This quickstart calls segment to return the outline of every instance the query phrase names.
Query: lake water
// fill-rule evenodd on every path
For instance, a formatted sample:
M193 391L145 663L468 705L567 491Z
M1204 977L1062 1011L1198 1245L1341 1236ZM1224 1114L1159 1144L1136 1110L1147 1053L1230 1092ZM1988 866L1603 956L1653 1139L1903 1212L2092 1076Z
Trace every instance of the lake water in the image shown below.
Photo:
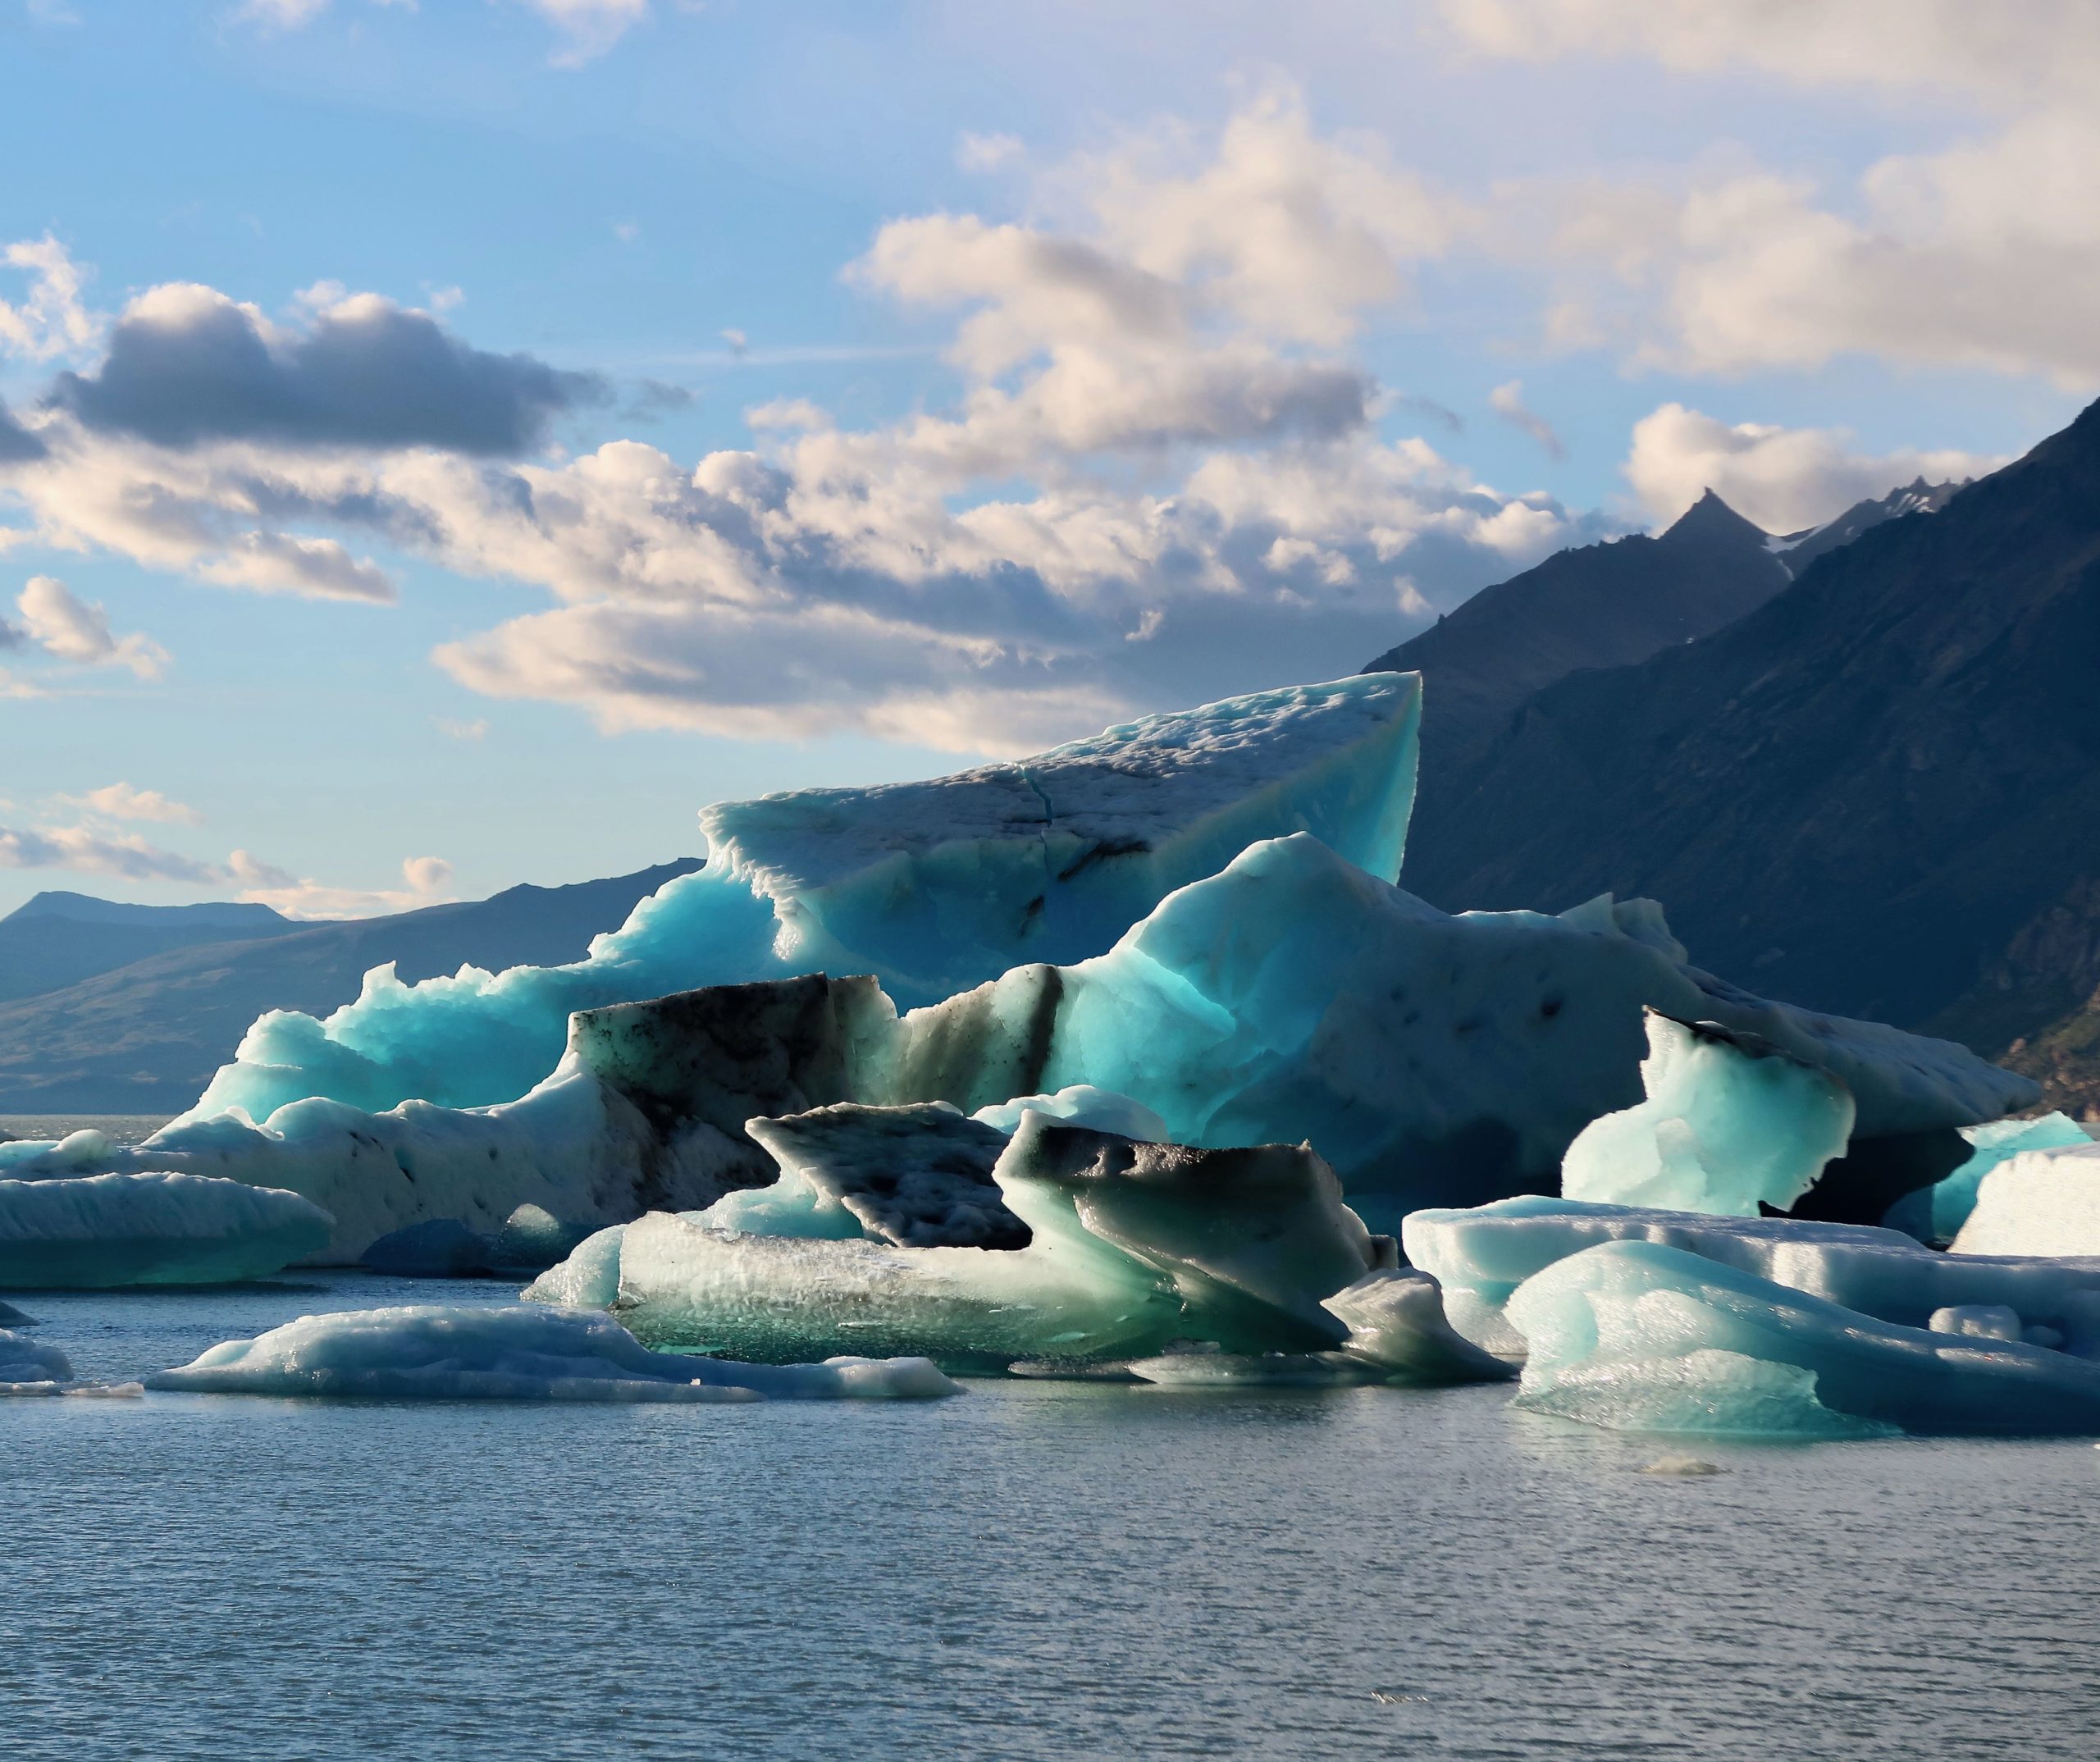
M1696 1446L1729 1472L1696 1481L1642 1476L1643 1464L1683 1448L1510 1413L1501 1389L1242 1392L984 1381L943 1404L600 1407L304 1402L202 1396L0 1402L0 1499L9 1533L0 1586L0 1756L11 1762L110 1758L1317 1758L2077 1759L2100 1752L2100 1452L2083 1443L1891 1441L1795 1447ZM505 1288L332 1273L208 1292L16 1294L84 1375L132 1376L305 1312L404 1301L503 1302Z

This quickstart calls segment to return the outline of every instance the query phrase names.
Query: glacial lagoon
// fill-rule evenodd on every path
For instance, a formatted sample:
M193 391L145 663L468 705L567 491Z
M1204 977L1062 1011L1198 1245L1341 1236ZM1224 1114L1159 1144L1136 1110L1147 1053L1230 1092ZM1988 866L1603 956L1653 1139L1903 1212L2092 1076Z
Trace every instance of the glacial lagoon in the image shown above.
M1321 1757L2089 1760L2100 1732L2100 1453L2086 1442L1909 1439L1787 1446L1640 1438L1509 1410L1507 1386L1232 1390L979 1378L949 1402L684 1407L303 1401L189 1395L0 1402L0 1495L15 1516L0 1621L0 1696L8 1762L121 1755L480 1758L499 1740L545 1758ZM65 1349L84 1377L135 1376L303 1314L397 1303L503 1303L512 1286L328 1271L209 1290L18 1294L39 1340ZM1687 1449L1723 1473L1669 1477L1641 1471Z

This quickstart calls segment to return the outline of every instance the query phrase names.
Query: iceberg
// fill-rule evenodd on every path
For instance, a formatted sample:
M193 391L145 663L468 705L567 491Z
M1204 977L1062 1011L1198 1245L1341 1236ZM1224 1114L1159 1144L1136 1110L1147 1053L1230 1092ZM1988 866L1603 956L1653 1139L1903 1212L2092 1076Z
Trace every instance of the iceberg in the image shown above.
M187 1173L115 1173L0 1180L0 1288L19 1289L215 1284L261 1278L323 1248L332 1225L326 1213L295 1193Z
M73 1378L72 1367L65 1353L55 1348L43 1346L16 1332L0 1327L0 1390L11 1390L13 1386L70 1382Z
M1699 1255L1649 1240L1600 1242L1527 1279L1511 1299L1508 1315L1529 1345L1516 1405L1609 1428L1641 1431L1788 1437L1843 1437L1909 1432L2014 1435L2100 1433L2100 1364L2055 1350L1970 1331L1940 1332L1890 1323Z
M185 1366L155 1373L144 1380L151 1390L214 1394L398 1399L701 1403L760 1399L930 1399L960 1393L956 1385L922 1359L879 1362L847 1356L821 1364L750 1365L650 1351L609 1317L537 1306L479 1307L432 1305L390 1308L303 1317L250 1340L222 1342Z
M1843 1154L1854 1125L1855 1107L1850 1091L1825 1069L1751 1034L1731 1030L1716 1023L1679 1021L1650 1007L1645 1011L1648 1053L1639 1067L1646 1099L1632 1108L1600 1116L1578 1132L1563 1159L1561 1192L1570 1198L1746 1217L1759 1216L1760 1204L1783 1212L1809 1191L1829 1161Z
M2019 1150L1986 1170L1979 1182L1974 1207L1952 1241L1954 1256L2100 1257L2100 1144L2087 1140L2070 1147Z
M2093 1142L2091 1134L2062 1112L2052 1112L2034 1119L2008 1119L1962 1128L1960 1134L1970 1147L1968 1156L1957 1167L1933 1185L1905 1194L1880 1221L1925 1243L1944 1245L1954 1240L1974 1208L1981 1180L2001 1163L2023 1152L2081 1147Z
M407 985L387 966L368 974L359 996L323 1020L283 1011L259 1018L186 1118L205 1119L236 1107L259 1121L288 1103L321 1096L377 1113L412 1098L459 1108L518 1098L554 1066L573 1012L677 992L817 972L870 974L906 1005L934 1002L1026 961L1071 962L1100 952L1170 892L1217 870L1251 842L1308 830L1373 874L1397 876L1414 791L1420 677L1377 674L1266 692L1131 722L1021 761L993 765L928 782L861 789L807 790L707 807L700 818L710 848L706 868L666 883L576 964L460 973Z
M1516 1374L1503 1360L1463 1337L1449 1322L1437 1280L1419 1270L1376 1271L1325 1300L1323 1305L1350 1330L1342 1349L1346 1354L1381 1371L1388 1381L1424 1384L1505 1380Z
M912 1011L867 1043L881 1063L861 1080L860 1099L943 1099L970 1112L1016 1095L1084 1084L1126 1096L1158 1116L1172 1140L1205 1147L1308 1140L1342 1175L1353 1206L1381 1229L1424 1204L1467 1204L1554 1185L1568 1147L1593 1119L1638 1102L1646 1009L1755 1037L1775 1049L1774 1069L1814 1065L1853 1098L1855 1143L1939 1131L1997 1116L2032 1098L2034 1085L1952 1043L1768 1002L1688 965L1650 902L1593 902L1559 918L1529 912L1445 914L1352 864L1308 834L1253 844L1219 874L1173 892L1105 954L1069 966L1027 965L938 1005Z
M1401 1240L1408 1262L1439 1280L1450 1324L1468 1340L1500 1356L1522 1357L1527 1347L1509 1308L1518 1289L1550 1267L1608 1241L1639 1241L1687 1253L1900 1326L1924 1330L1942 1308L1998 1305L2020 1317L2024 1338L2100 1358L2100 1261L1938 1253L1893 1230L1778 1217L1745 1218L1618 1207L1569 1199L1524 1195L1470 1209L1424 1209L1405 1220Z
M654 1214L593 1237L527 1291L533 1299L609 1304L641 1339L769 1362L829 1355L836 1349L924 1355L951 1369L1000 1370L1020 1359L1101 1363L1157 1355L1178 1340L1207 1340L1232 1353L1322 1351L1341 1346L1350 1331L1322 1301L1395 1259L1391 1241L1373 1237L1344 1203L1335 1173L1305 1148L1276 1145L1217 1151L1137 1142L1026 1112L991 1171L1006 1208L1029 1231L1025 1247L906 1246L865 1235L757 1235L722 1227L705 1214Z

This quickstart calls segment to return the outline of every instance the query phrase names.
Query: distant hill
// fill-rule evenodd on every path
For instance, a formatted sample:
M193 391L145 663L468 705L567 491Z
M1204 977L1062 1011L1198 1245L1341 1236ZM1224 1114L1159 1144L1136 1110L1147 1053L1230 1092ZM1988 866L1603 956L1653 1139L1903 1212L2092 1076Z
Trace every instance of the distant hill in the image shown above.
M483 902L441 905L388 917L301 926L281 919L258 933L223 923L182 945L159 949L60 988L0 1002L0 1112L176 1112L192 1102L256 1016L273 1007L325 1014L355 997L365 970L391 961L405 980L454 972L463 962L496 970L523 963L554 965L582 958L592 936L619 925L636 902L701 862L687 858L622 877L555 888L518 885ZM24 909L0 923L0 957L11 926L21 925L41 936L90 929L113 937L152 927L115 921L92 924L56 911Z
M203 943L281 935L302 927L265 905L229 902L172 906L130 905L67 892L47 890L0 920L0 1002L59 989L87 978L162 952Z
M2023 459L1954 494L1930 517L1888 518L1808 563L1792 585L1734 623L1632 665L1575 673L1533 694L1443 781L1435 819L1411 835L1404 883L1445 906L1564 908L1604 889L1657 897L1696 960L1771 995L1961 1038L1995 1057L2025 1039L2024 1057L2065 1098L2096 1036L2077 1023L2100 979L2094 926L2100 906L2100 404Z

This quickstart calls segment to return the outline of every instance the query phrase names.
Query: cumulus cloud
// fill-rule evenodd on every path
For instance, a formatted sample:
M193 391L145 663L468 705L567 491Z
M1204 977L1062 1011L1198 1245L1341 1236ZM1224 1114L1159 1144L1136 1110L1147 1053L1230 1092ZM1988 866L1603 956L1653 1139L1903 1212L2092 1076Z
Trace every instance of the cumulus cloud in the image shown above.
M1546 419L1527 407L1523 401L1522 381L1513 380L1493 388L1489 395L1490 406L1502 418L1532 437L1556 463L1565 459L1567 449L1559 434Z
M1005 133L964 133L958 140L956 157L960 169L981 172L994 171L1021 158L1025 148L1018 139Z
M1997 102L2028 103L2043 92L2084 100L2100 78L2100 14L2085 0L2021 0L1988 6L1959 0L1699 0L1697 4L1656 5L1650 0L1443 0L1442 15L1463 43L1487 54L1541 60L1574 53L1646 57L1675 71L1699 73L1747 69L1793 84L1896 87L1937 86Z
M116 820L198 825L203 824L203 815L197 810L156 791L136 789L126 782L120 781L80 796L62 798L93 813Z
M34 459L45 456L47 450L40 438L25 427L3 403L0 403L0 466Z
M61 580L41 575L31 577L16 601L22 622L19 640L36 646L54 658L84 667L121 666L144 680L157 678L170 660L167 650L139 632L120 636L113 632L105 609L101 605L81 601Z
M563 43L550 60L555 66L578 67L611 49L628 30L650 16L651 0L516 0L546 20L558 31Z
M233 851L223 875L238 885L240 901L267 905L288 917L304 920L358 918L389 915L446 902L452 872L450 863L435 856L410 857L401 865L404 886L392 889L362 889L328 885L309 878L302 878L244 849Z
M543 442L554 418L582 402L603 398L606 388L593 376L558 370L524 354L494 355L465 345L427 315L368 294L340 298L313 313L310 328L290 331L272 324L258 308L196 284L166 284L132 300L113 331L106 358L92 374L61 373L48 400L94 433L124 435L173 450L233 440L285 447L390 450L429 445L471 455L517 455Z
M66 248L48 232L39 240L16 241L0 249L0 258L10 268L25 272L31 281L29 294L19 304L0 299L0 351L40 362L93 347L101 332L101 318L85 306L83 294L87 273L73 262Z
M2100 121L2090 98L2100 78L2100 11L2084 0L2024 0L2022 4L1980 7L1964 0L1709 0L1699 6L1652 6L1632 0L1450 0L1445 12L1466 41L1490 53L1539 57L1583 52L1648 56L1675 70L1751 69L1797 85L1943 86L1970 98L1990 120L1942 147L1883 157L1854 180L1828 180L1743 163L1565 185L1541 182L1509 204L1500 229L1505 251L1527 261L1544 249L1559 279L1546 336L1568 346L1618 348L1636 364L1730 376L1770 368L1813 368L1848 354L1915 367L2039 375L2071 391L2100 386L2100 338L2084 292L2100 279L2100 216L2089 194L2100 175Z
M1746 423L1732 425L1676 403L1666 404L1637 423L1623 473L1642 509L1658 526L1673 521L1710 487L1744 516L1772 533L1792 532L1828 521L1853 504L1920 477L1931 482L1960 481L1995 469L2003 459L1954 450L1903 450L1879 455L1859 451L1846 431Z
M108 833L84 825L19 829L0 824L0 867L21 869L53 868L121 877L127 879L208 884L224 879L226 872L215 866L152 845L137 835Z
M1405 299L1412 267L1448 249L1464 217L1366 138L1320 135L1294 94L1262 94L1212 136L1157 130L1045 171L1024 192L1028 221L954 213L906 217L880 229L849 276L871 295L948 317L960 391L949 405L859 430L804 402L749 412L755 444L687 462L628 439L564 460L481 442L517 439L525 421L470 423L407 397L405 418L372 394L354 416L313 357L337 325L438 334L434 321L317 288L289 331L207 289L158 290L125 314L103 366L66 381L42 421L48 457L11 467L4 481L45 543L110 550L212 581L379 598L385 577L358 556L368 541L420 555L455 573L537 584L556 604L440 649L439 664L480 692L574 703L610 728L659 726L788 737L839 728L969 751L1034 746L1135 710L1350 669L1473 590L1609 524L1481 482L1421 440L1380 432L1387 397L1347 349L1372 312ZM445 337L445 349L474 368L493 360ZM190 372L196 397L164 395Z

